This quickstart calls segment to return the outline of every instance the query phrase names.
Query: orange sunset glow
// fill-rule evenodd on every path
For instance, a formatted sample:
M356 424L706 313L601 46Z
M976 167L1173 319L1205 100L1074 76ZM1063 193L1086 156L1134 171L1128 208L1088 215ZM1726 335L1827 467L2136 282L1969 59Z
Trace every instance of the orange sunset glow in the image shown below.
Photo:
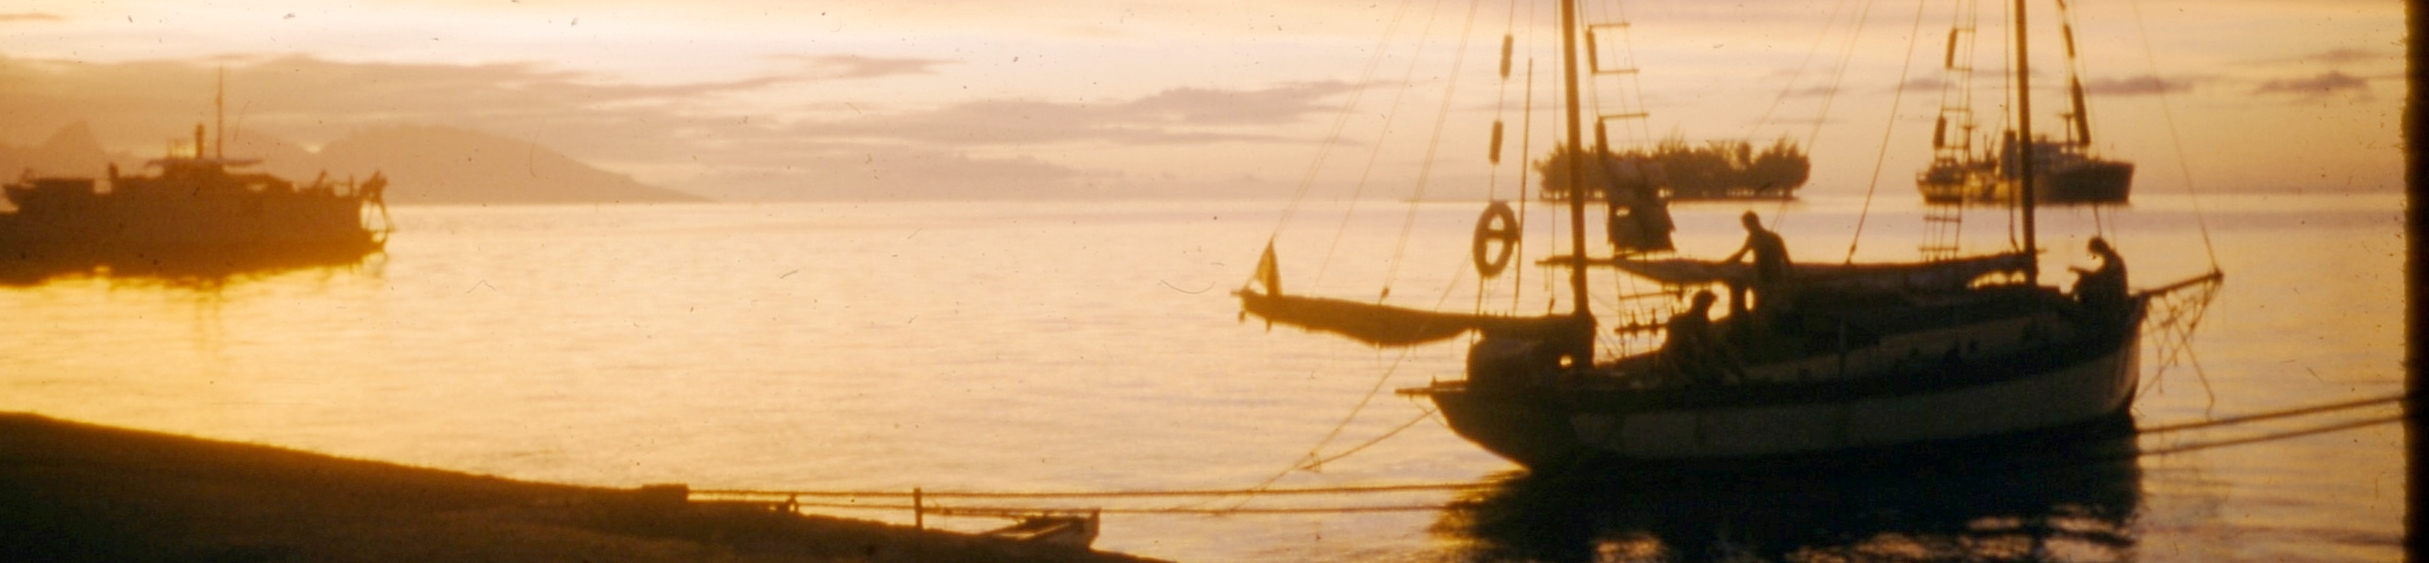
M2418 204L2409 190L2418 3L2389 0L205 0L0 1L0 461L0 562L149 560L1310 562L1827 561L2387 562L2419 546L2418 403L2411 325Z
M1488 68L1497 35L1551 29L1549 8L1348 2L1064 2L1016 8L985 2L714 2L485 0L312 5L283 2L32 2L1 15L0 145L31 146L78 122L120 161L154 156L211 115L214 74L224 68L233 147L262 143L314 151L351 133L397 127L454 127L550 150L648 184L716 200L1050 197L1236 197L1285 194L1386 35L1429 38L1422 47L1390 45L1368 86L1413 93L1404 107L1433 107L1446 75L1399 72L1406 57L1451 58L1465 39L1472 69ZM2400 183L2401 3L2380 1L2138 1L2081 1L2074 7L2101 150L2143 162L2147 191L2214 190L2394 190ZM1817 195L1858 193L1874 182L1904 191L1904 173L1871 180L1877 154L1888 170L1914 170L1928 154L1919 148L1925 127L1884 128L1893 102L1901 123L1929 123L1946 2L1873 6L1812 0L1765 0L1745 3L1635 2L1624 6L1649 136L1695 140L1812 137ZM1480 86L1461 92L1451 111L1482 114L1517 96ZM1481 130L1452 128L1450 150L1481 152ZM1548 104L1553 74L1543 50L1536 97ZM1916 87L1894 100L1901 75Z

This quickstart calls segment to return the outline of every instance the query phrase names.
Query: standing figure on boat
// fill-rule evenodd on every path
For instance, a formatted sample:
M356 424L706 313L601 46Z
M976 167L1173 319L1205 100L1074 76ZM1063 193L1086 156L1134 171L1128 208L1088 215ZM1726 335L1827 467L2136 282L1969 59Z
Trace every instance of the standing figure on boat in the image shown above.
M1718 382L1725 375L1733 375L1734 366L1726 351L1716 342L1709 313L1717 298L1710 290L1700 290L1693 296L1691 307L1670 317L1665 324L1666 337L1662 349L1663 356L1678 376L1689 382L1700 383Z
M1750 285L1755 302L1754 310L1761 324L1768 323L1768 319L1786 310L1789 305L1789 289L1791 265L1783 239L1779 234L1763 227L1756 212L1748 211L1741 216L1741 221L1748 234L1744 246L1721 260L1722 263L1737 263L1751 254L1754 269L1751 283L1732 283L1732 316L1745 312L1745 295Z
M2126 268L2122 259L2102 237L2092 237L2087 245L2087 250L2102 261L2097 269L2087 270L2080 267L2069 268L2079 276L2072 290L2073 296L2087 311L2103 322L2113 321L2128 306L2128 288Z

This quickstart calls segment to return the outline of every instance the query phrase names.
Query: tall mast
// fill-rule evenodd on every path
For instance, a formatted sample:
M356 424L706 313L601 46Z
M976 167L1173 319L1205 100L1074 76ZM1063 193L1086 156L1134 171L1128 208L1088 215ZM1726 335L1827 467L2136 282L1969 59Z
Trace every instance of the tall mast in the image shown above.
M1575 0L1561 0L1562 60L1565 93L1567 146L1574 152L1568 162L1568 194L1572 255L1570 278L1575 315L1582 318L1590 318L1588 294L1584 201L1586 197L1585 162L1587 158L1599 158L1599 154L1589 154L1582 143L1577 46L1577 9ZM1579 357L1581 362L1591 360L1588 355Z
M2026 274L2028 283L2038 283L2038 266L2035 208L2037 201L2035 181L2036 172L2032 126L2026 24L2026 0L2014 0L2014 11L2016 55L2017 105L2020 137L2017 167L2019 174L2018 204L2021 210L2024 249L2027 259Z
M224 66L218 69L218 83L215 95L215 129L217 133L214 143L215 159L224 162L225 158L224 151L226 135L224 117L224 95L225 73Z

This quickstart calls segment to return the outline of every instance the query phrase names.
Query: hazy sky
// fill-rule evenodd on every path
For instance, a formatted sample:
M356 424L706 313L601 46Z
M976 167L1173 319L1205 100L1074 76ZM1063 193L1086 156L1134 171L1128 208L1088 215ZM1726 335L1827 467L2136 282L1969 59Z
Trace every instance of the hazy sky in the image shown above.
M1337 130L1320 184L1410 184L1428 147L1441 156L1430 193L1479 193L1487 126L1497 114L1509 122L1515 152L1531 59L1536 105L1549 106L1557 84L1550 49L1523 46L1552 25L1553 6L1442 0L1213 0L1021 2L518 0L296 2L292 0L0 2L0 142L24 146L82 119L112 148L151 156L210 116L212 69L227 69L230 124L314 146L360 129L404 123L452 125L534 142L655 184L725 197L804 197L895 189L963 193L1288 193ZM2394 189L2401 186L2400 115L2405 92L2403 3L2392 0L2077 0L2072 3L2099 149L2141 164L2138 190L2181 190L2187 170L2202 189ZM1633 55L1639 75L1593 82L1603 104L1640 103L1651 116L1629 132L1691 139L1812 139L1816 193L1859 193L1877 174L1883 190L1911 191L1947 75L1939 70L1953 2L1840 0L1636 0L1620 6L1633 27L1600 43L1610 58ZM2062 105L2060 58L2036 56L2037 107L2051 117ZM1987 69L2008 51L1991 5L1974 55ZM1521 41L1511 82L1494 76L1504 33ZM1608 0L1586 1L1596 21L1618 21ZM2054 41L2053 14L2045 5L2032 15ZM1975 102L1979 112L1998 111L1994 93ZM2035 55L2059 53L2053 41L2035 46ZM1538 121L1534 137L1547 140L1552 124Z

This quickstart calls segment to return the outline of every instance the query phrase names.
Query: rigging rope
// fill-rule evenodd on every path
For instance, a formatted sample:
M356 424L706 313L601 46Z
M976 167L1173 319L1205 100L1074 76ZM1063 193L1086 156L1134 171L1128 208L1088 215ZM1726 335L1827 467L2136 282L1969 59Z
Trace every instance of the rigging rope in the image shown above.
M1251 489L1262 489L1297 471L1321 468L1322 464L1349 455L1345 453L1329 457L1321 455L1322 449L1341 434L1375 398L1401 365L1414 351L1415 347L1402 347L1398 355L1355 406L1321 439L1303 457L1307 462L1297 463L1269 477ZM1452 290L1464 277L1467 269L1461 268L1455 271L1453 281L1442 290L1434 306L1438 310L1451 296ZM1414 424L1413 420L1383 435L1387 438ZM1351 452L1364 449L1383 439L1378 438L1352 448ZM1422 420L1434 411L1428 409L1415 420Z
M1340 139L1350 117L1356 114L1359 105L1386 53L1385 48L1396 34L1408 6L1412 0L1402 0L1399 9L1395 11L1385 33L1370 50L1370 56L1356 83L1351 84L1350 98L1336 115L1315 158L1304 173L1289 205L1269 236L1269 240L1278 237L1280 230L1289 224L1314 183L1319 171Z
M1404 18L1408 5L1414 0L1402 0L1388 25L1385 33L1370 50L1371 54L1356 83L1351 84L1350 98L1336 116L1315 156L1304 173L1288 205L1268 236L1268 248L1278 238L1281 231L1291 223L1311 190L1319 173L1335 147L1339 144L1349 118L1354 115L1386 53L1385 47L1389 45ZM1328 269L1329 257L1320 263L1314 279L1320 281ZM1249 277L1253 280L1257 274L1252 272Z
M1534 58L1530 53L1527 59L1525 85L1523 89L1522 120L1518 168L1517 205L1520 232L1524 232L1534 197L1530 195L1530 173L1534 169L1527 159L1531 157L1531 152L1535 79ZM1513 275L1510 310L1515 313L1522 304L1525 268L1521 267ZM1530 2L1526 27L1530 51L1534 47L1537 25L1533 25L1538 16L1535 11L1535 3ZM1519 244L1514 252L1516 264L1526 264L1526 244ZM1545 293L1552 293L1547 277ZM1516 20L1513 2L1513 27ZM1547 231L1546 237L1557 238Z
M1426 407L1416 416L1392 429L1368 441L1344 450L1332 456L1312 460L1301 469L1319 469L1324 464L1339 460L1347 457L1386 440L1434 415L1438 411L1431 407Z
M1876 154L1876 161L1867 184L1867 189L1844 262L1852 264L1869 214L1869 209L1877 190L1880 175L1886 163L1886 158L1897 123L1898 112L1902 106L1903 95L1911 70L1916 47L1921 36L1924 3L1918 2L1909 34L1909 42L1899 76L1894 89L1889 119L1879 149Z
M1367 160L1356 182L1349 203L1349 209L1345 211L1325 254L1324 263L1329 264L1337 253L1343 234L1348 231L1348 224L1368 185L1373 171L1381 156L1393 123L1411 85L1418 63L1422 60L1427 42L1421 39L1431 34L1435 20L1440 12L1443 0L1435 0L1433 9L1429 10L1425 24L1418 35L1419 39L1406 68L1401 76L1389 107L1383 114L1383 120L1376 136L1377 142L1371 145ZM1387 278L1383 294L1388 297L1390 282Z
M1372 401L1413 351L1414 347L1403 347L1398 355L1365 394L1341 420L1301 458L1308 461L1295 463L1290 467L1278 472L1262 481L1251 489L1260 489L1266 487L1292 473L1312 468L1319 468L1324 458L1321 454L1322 449L1343 432Z
M1824 89L1822 104L1807 138L1807 146L1814 146L1818 139L1818 133L1839 90L1851 62L1857 40L1861 35L1869 16L1869 12L1873 4L1870 0L1866 0L1861 4L1853 20L1854 26L1842 51L1837 69L1828 87Z
M1534 77L1533 58L1529 57L1527 65L1527 81L1525 89L1526 102L1522 111L1522 136L1520 142L1520 155L1517 206L1519 221L1519 229L1522 233L1528 224L1528 215L1533 197L1529 195L1529 173L1533 168L1525 159L1531 154ZM1520 307L1524 286L1524 273L1528 268L1521 267L1513 275L1510 307L1513 313ZM1526 264L1525 252L1527 245L1518 244L1514 252L1514 262L1520 264ZM1544 292L1552 293L1547 276ZM1546 238L1558 238L1547 232Z
M1821 33L1817 34L1813 44L1809 46L1804 57L1792 71L1785 85L1766 109L1750 128L1747 138L1752 139L1754 131L1769 124L1771 117L1783 101L1794 93L1796 85L1816 54L1820 53L1824 42L1827 38L1830 30L1837 26L1839 15L1844 11L1848 1L1842 0L1833 7ZM1809 136L1804 141L1807 147L1812 147L1812 140Z
M2167 124L2179 171L2184 178L2187 196L2193 209L2208 260L2214 270L2218 269L2218 260L2195 187L2195 182L2186 159L2179 129L2173 116L2166 83L2160 76L2153 49L2150 44L2150 35L2139 8L2139 3L2130 1L2126 4L2131 8L2145 51L2146 60L2153 78L2159 85L2156 92L2159 99L2163 121Z
M2222 277L2210 277L2191 282L2187 285L2178 285L2153 291L2148 298L2161 304L2161 314L2155 321L2146 317L2146 322L2158 329L2159 361L2151 377L2150 387L2159 391L2166 371L2181 359L2192 366L2208 397L2205 414L2215 407L2216 396L2191 345L2191 339L2224 281Z
M1391 258L1386 276L1387 284L1396 277L1405 256L1418 211L1421 207L1431 175L1457 87L1467 56L1478 9L1483 0L1470 0L1470 7L1463 22L1461 35L1454 52L1450 73L1445 80L1445 89L1436 113L1426 152L1420 163L1419 171L1401 228L1399 239Z

